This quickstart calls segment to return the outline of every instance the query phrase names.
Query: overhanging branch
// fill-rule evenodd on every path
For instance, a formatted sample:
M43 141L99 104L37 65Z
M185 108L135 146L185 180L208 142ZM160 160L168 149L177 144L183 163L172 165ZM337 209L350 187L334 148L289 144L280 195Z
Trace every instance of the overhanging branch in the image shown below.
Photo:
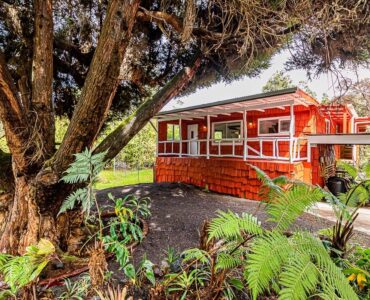
M109 160L113 159L127 144L146 124L154 115L158 113L165 104L180 93L189 83L193 78L201 63L201 59L198 53L191 65L183 69L168 83L151 98L139 107L137 111L124 120L116 129L103 140L94 151L96 153L107 151L106 159Z

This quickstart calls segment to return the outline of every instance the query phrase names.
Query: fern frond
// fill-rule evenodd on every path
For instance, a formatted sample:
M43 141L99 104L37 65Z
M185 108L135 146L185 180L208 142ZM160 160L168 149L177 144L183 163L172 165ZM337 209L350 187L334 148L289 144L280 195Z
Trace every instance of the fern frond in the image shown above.
M269 221L276 223L276 229L281 231L285 230L307 209L322 199L323 195L322 191L319 188L306 185L296 185L284 193L279 194L272 203L265 208L269 216L268 222Z
M254 299L269 287L272 280L277 277L284 263L289 259L290 255L293 250L287 237L278 232L273 231L265 234L261 237L257 238L251 247L245 271L245 277L252 292L253 298Z
M74 208L77 203L84 203L89 202L91 208L91 204L87 196L88 194L88 188L81 188L77 190L76 190L65 199L62 204L60 210L58 214L60 214L66 212L66 211ZM85 205L85 209L86 211L86 207Z
M209 263L210 261L210 257L207 251L202 250L198 248L190 248L192 249L188 249L182 252L182 257L183 257L182 261L185 262L198 260L200 263Z
M216 264L216 269L217 271L221 269L224 270L228 269L232 269L242 265L243 263L243 259L238 252L233 255L228 253L222 252L218 254Z
M366 178L370 178L370 163L366 163L362 168L362 170L365 174Z
M358 170L352 165L343 161L338 161L336 165L344 169L351 177L356 178L358 177Z
M210 240L214 238L219 239L234 239L241 238L243 233L245 233L257 235L261 235L263 232L261 225L257 218L252 215L244 213L240 216L230 210L226 212L222 211L217 211L217 217L212 219L209 225L208 234L208 239Z
M279 282L282 286L279 295L279 299L284 300L304 300L308 299L310 295L314 292L319 281L319 273L316 267L312 262L309 255L295 255L291 259L289 264L283 268L283 272L279 275Z

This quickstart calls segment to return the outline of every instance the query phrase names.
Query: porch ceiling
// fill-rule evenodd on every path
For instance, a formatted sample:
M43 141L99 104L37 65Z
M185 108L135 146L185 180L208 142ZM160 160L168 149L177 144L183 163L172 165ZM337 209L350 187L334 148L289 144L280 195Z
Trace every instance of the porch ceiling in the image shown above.
M302 105L306 106L313 105L318 105L317 101L309 96L305 93L297 88L292 88L284 90L273 92L254 95L246 97L235 98L202 105L198 105L190 107L160 112L156 117L163 120L176 119L180 118L184 119L203 118L208 115L214 116L219 115L226 115L232 113L242 113L244 110L249 111L264 111L265 109L274 108L285 109L285 107L292 105Z

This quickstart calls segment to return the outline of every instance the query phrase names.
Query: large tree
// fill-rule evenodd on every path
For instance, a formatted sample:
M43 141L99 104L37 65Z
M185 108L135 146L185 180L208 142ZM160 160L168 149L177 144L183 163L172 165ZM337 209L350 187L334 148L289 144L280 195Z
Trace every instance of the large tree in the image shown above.
M57 217L62 200L71 189L59 182L61 175L73 160L73 154L81 151L86 147L92 147L107 119L127 116L117 128L97 146L95 151L108 150L106 160L112 159L163 105L177 95L219 80L230 80L245 75L255 76L260 69L267 66L269 58L281 47L290 43L297 53L302 52L302 61L296 55L290 65L321 71L341 62L367 60L369 49L369 13L367 1L253 0L249 1L235 0L228 1L216 0L187 1L139 0L9 0L0 2L0 116L10 153L0 152L1 166L0 184L3 191L0 201L0 250L15 253L24 251L25 247L43 237L50 239L65 251L79 233L81 219L77 210ZM69 127L59 147L55 145L55 118L59 114L70 118Z

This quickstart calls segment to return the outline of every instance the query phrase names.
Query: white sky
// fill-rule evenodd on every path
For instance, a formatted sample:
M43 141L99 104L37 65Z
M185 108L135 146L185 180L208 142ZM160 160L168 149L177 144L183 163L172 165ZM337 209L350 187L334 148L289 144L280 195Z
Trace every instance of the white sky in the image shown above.
M250 78L246 77L242 79L234 81L228 84L222 83L215 84L208 88L201 89L190 95L184 97L171 100L163 109L163 111L178 108L185 107L238 97L261 93L263 86L276 71L284 70L284 64L288 59L290 55L288 51L283 51L275 56L271 61L271 66L260 74L258 77ZM306 81L310 89L314 91L317 95L318 100L321 100L322 95L325 93L331 98L339 94L335 89L336 85L336 77L329 73L320 75L318 78L313 78L310 82L306 75L306 71L302 70L295 70L288 72L283 72L290 76L294 84L297 85L301 81ZM350 78L354 81L366 78L370 78L370 69L362 69L357 71L357 75L354 71L348 70L344 70L341 74L345 77Z

